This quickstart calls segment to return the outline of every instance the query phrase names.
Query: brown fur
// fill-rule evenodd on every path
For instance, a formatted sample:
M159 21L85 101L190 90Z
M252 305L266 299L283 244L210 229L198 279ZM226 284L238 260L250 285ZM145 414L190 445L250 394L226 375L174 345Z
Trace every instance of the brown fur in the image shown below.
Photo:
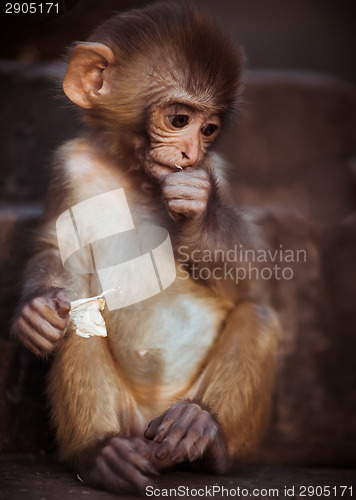
M169 231L178 258L180 244L190 253L195 250L227 250L241 243L246 248L256 248L260 241L256 228L248 217L228 200L222 172L226 167L220 158L207 151L211 140L200 133L209 122L222 123L238 98L243 55L217 27L188 5L156 4L140 10L114 17L98 28L91 38L92 45L82 44L75 47L63 87L71 99L84 107L89 126L87 135L66 144L59 150L45 220L38 239L39 250L28 265L23 301L13 327L14 334L38 354L44 346L40 323L49 317L43 311L31 318L32 328L21 328L21 318L32 297L41 295L54 315L53 290L65 289L69 300L96 295L101 292L96 275L72 276L62 268L56 241L55 220L62 211L83 200L123 186L136 225L149 224L164 227ZM256 287L246 281L237 287L234 280L196 280L179 276L172 286L143 303L104 313L108 331L108 338L79 339L69 327L63 339L59 323L53 339L48 328L45 337L53 342L54 359L49 379L48 391L62 459L72 462L88 483L115 491L126 489L143 489L153 471L184 461L198 462L209 471L224 472L232 459L244 460L252 456L267 420L279 327L273 312L257 304ZM186 108L191 121L186 129L173 129L169 123L161 125L157 153L164 165L155 164L150 155L155 144L152 138L165 105L178 102ZM188 151L192 140L189 130L193 131L202 147L196 160L190 163ZM223 262L197 262L198 267L213 268ZM171 169L178 160L188 168L180 173ZM166 438L160 437L162 424L166 429ZM184 433L176 443L178 432Z

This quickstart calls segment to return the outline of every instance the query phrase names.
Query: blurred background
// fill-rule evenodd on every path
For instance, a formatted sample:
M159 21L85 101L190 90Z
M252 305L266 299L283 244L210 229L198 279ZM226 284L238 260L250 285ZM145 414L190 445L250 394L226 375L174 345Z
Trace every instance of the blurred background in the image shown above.
M355 17L356 13L356 4L354 0L341 0L337 2L330 0L194 0L194 3L204 8L222 23L245 48L251 68L297 69L326 72L356 82L356 65L355 61L356 43ZM48 22L31 27L31 23L39 20L35 16L3 15L2 37L6 37L6 43L1 44L0 57L15 59L25 62L53 59L62 55L67 45L74 40L84 40L98 23L110 16L112 12L141 6L149 2L142 0L66 0L58 3L63 14L49 21L50 15L41 17ZM18 31L11 32L13 28Z

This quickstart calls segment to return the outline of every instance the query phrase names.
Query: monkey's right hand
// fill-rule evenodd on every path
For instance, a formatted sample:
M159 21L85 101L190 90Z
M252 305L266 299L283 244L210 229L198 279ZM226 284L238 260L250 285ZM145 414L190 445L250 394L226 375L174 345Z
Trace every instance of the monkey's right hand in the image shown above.
M80 479L92 486L106 489L115 493L122 492L139 492L144 493L147 486L152 485L152 481L146 476L151 475L158 475L157 471L150 461L150 450L148 441L138 437L130 439L114 436L99 450L99 452L95 457L91 466L87 467L80 467Z
M67 294L64 289L54 289L45 294L34 298L24 305L12 328L12 333L29 349L37 355L41 356L49 354L54 350L63 336L67 327L70 317L70 302Z

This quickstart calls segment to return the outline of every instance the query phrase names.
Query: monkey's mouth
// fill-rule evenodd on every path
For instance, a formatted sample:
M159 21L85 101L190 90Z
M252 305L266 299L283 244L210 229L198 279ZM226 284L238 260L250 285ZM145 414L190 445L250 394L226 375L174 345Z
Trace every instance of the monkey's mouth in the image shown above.
M159 163L161 162L154 162L158 167L171 170L179 170L183 167L180 167L176 164L175 163L170 165Z
M163 164L154 160L149 160L146 165L146 168L149 174L160 180L165 178L168 175L173 173L171 172L177 172L181 170L181 168L177 168L177 167L174 163L170 165Z

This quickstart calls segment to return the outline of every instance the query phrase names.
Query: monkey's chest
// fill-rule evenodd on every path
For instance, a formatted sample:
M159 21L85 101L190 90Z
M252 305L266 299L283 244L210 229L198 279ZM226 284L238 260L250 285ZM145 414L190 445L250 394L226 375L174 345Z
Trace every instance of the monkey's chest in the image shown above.
M180 286L174 285L159 295L134 306L114 311L107 317L108 329L108 338L115 358L120 368L136 388L150 386L160 391L177 394L187 389L197 378L202 367L221 331L230 308L226 303L220 302L207 290L190 282L183 292Z

